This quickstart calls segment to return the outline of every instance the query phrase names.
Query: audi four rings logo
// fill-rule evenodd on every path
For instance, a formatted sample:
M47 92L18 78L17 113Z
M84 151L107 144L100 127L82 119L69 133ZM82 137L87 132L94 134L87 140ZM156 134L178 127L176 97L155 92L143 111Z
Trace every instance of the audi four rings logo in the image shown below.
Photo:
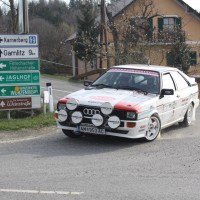
M84 114L87 115L91 115L92 116L96 114L100 114L100 111L98 110L93 109L89 109L85 108L83 111Z

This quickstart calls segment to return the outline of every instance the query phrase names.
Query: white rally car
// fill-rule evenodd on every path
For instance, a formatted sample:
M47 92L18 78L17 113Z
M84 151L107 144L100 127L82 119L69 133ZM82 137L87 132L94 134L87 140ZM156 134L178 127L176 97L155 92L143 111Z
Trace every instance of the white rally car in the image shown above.
M189 77L178 69L169 67L148 65L137 65L124 65L111 67L95 81L84 81L85 89L72 93L59 100L55 116L57 123L57 127L62 129L63 133L69 137L79 137L86 134L108 135L129 138L143 138L147 141L152 141L157 138L161 130L173 124L178 123L185 126L189 126L195 118L195 113L196 109L199 104L198 93L198 86L194 78Z

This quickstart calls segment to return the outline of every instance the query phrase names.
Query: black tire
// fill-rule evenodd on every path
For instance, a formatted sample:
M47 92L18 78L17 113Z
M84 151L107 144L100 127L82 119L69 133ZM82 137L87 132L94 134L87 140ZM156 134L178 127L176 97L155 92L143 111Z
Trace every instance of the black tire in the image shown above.
M184 117L184 119L181 123L180 121L179 124L180 126L184 126L187 127L191 125L192 121L194 108L192 104L192 102L188 107L187 111Z
M79 138L83 136L83 134L79 133L75 133L74 131L70 130L62 129L63 133L68 137L73 138Z
M161 131L161 122L159 116L156 114L152 115L149 119L148 128L146 135L146 138L145 136L144 141L149 142L154 141L159 135Z

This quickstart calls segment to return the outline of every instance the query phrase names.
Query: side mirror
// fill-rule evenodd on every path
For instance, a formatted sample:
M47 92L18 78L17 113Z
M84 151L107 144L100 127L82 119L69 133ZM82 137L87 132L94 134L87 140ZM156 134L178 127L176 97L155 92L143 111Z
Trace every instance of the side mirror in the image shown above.
M174 90L172 89L162 89L161 91L160 98L162 98L166 95L174 95Z
M83 84L85 84L83 85L87 87L92 84L93 81L85 80Z

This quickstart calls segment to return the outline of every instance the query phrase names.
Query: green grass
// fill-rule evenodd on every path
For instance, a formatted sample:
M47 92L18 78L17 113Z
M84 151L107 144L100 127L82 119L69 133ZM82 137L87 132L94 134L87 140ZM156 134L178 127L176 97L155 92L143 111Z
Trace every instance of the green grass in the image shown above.
M5 130L16 130L30 128L39 128L44 127L51 126L56 124L54 118L54 113L47 112L45 116L43 113L41 113L36 115L32 117L18 118L12 118L9 120L5 118L1 118L0 121L0 131Z
M11 118L9 121L7 118L7 112L9 111L0 111L0 131L18 130L23 129L31 129L29 128L35 129L43 127L53 126L57 125L56 124L54 117L54 113L47 112L44 116L43 111L43 110L42 108L40 109L35 109L34 112L34 116L32 117L30 117L30 110L14 110L10 111L10 114ZM51 75L47 74L42 74L43 76L56 79L69 81L82 83L83 81L78 80L74 80L71 76Z

